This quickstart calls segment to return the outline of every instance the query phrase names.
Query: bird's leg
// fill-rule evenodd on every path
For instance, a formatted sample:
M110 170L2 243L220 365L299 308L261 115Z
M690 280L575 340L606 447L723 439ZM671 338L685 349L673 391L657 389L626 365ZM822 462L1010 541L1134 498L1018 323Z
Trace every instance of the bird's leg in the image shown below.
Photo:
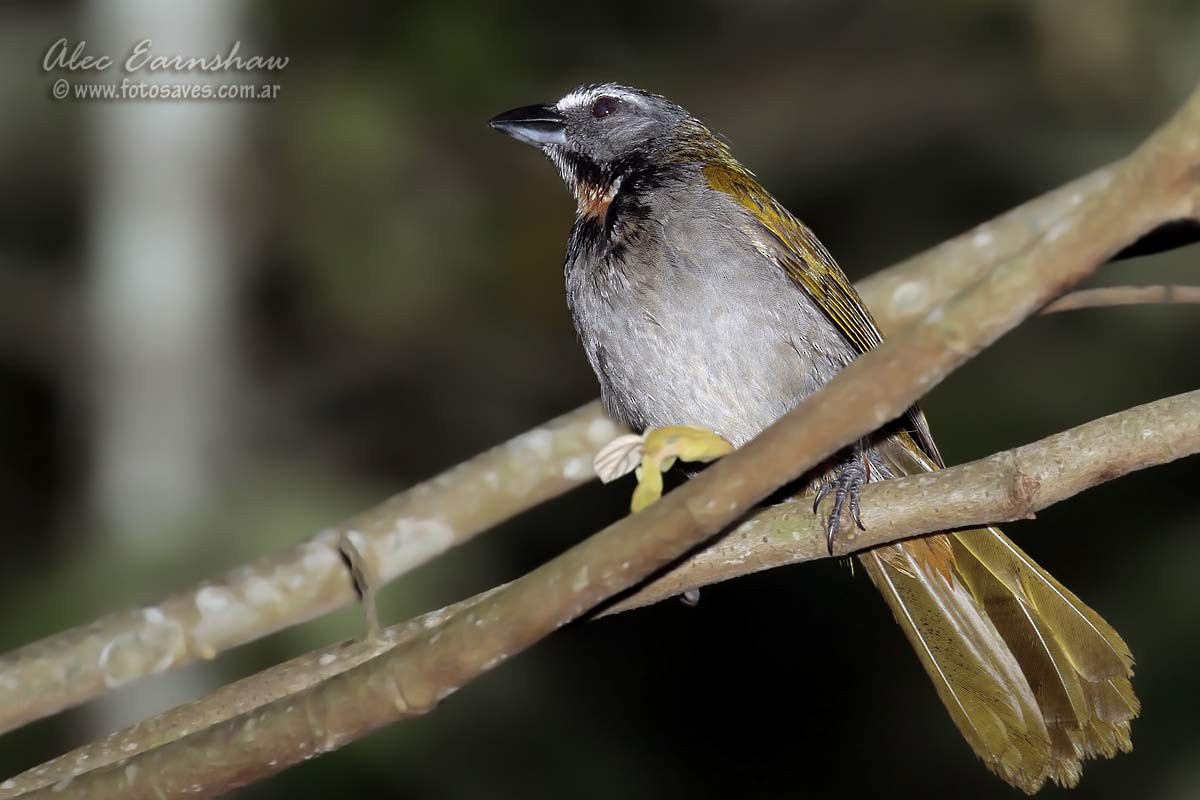
M834 493L834 500L826 526L827 547L832 556L835 538L840 525L843 508L848 507L853 521L860 530L865 530L860 518L859 505L861 490L870 478L870 465L861 440L851 449L849 454L835 467L833 477L821 484L817 489L813 504L813 510L816 514L819 503L830 493Z
M678 461L708 463L732 451L734 447L728 440L707 429L690 425L676 425L648 429L641 435L630 435L619 437L601 450L594 459L594 467L604 483L635 470L638 482L631 503L631 512L640 511L661 497L663 485L662 475Z

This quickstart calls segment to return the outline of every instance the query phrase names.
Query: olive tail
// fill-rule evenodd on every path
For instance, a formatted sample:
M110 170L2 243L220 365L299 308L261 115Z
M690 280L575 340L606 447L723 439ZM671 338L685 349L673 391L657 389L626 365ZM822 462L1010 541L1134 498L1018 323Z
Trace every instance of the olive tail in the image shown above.
M961 733L987 766L1006 781L1032 795L1049 779L1068 788L1079 782L1084 758L1110 756L1131 750L1130 722L1140 710L1130 682L1134 662L1125 643L1110 625L1028 557L997 529L990 527L893 543L858 556L907 636Z

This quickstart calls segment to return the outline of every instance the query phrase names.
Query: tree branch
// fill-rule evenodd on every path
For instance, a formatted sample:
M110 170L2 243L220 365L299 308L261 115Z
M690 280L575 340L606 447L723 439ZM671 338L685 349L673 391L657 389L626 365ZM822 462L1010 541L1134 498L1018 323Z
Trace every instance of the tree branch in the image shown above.
M841 540L838 555L931 531L1024 518L1091 487L1135 471L1200 452L1200 390L1129 409L1003 453L938 472L867 485L862 494L862 514L867 531L853 531ZM379 639L343 643L305 655L225 687L217 692L89 744L0 785L0 799L74 779L81 763L93 771L120 761L126 770L134 757L186 735L239 717L255 719L255 729L288 723L271 717L288 710L312 701L311 690L342 673L413 642L418 634L457 616L473 613L472 625L478 624L480 606L500 590L494 590L387 629ZM765 569L828 557L823 528L806 500L764 508L699 553L605 610L602 617L677 596L685 591ZM317 739L317 732L309 729L304 735Z
M598 403L591 403L523 434L355 516L279 554L260 559L147 606L116 613L21 648L0 658L0 733L84 701L106 690L145 676L177 668L327 612L353 601L356 596L338 550L339 538L345 532L382 582L389 581L506 519L593 478L591 459L596 449L620 431L604 417Z
M997 265L1013 260L1044 238L1049 231L1077 212L1082 203L1107 192L1118 165L1109 165L1027 202L999 216L899 263L864 278L855 285L871 309L886 336L916 321L992 271Z
M861 517L867 530L847 529L839 537L836 556L919 534L1031 518L1038 511L1088 489L1132 472L1200 452L1200 390L1138 406L1079 426L1028 445L944 470L866 485L861 495ZM814 514L807 498L762 509L707 548L602 612L608 615L659 602L702 587L759 571L829 556L819 514ZM823 504L827 514L832 498Z
M1124 286L1102 287L1075 291L1058 298L1043 308L1041 313L1046 314L1090 308L1143 304L1191 304L1200 303L1200 286L1170 285L1149 285L1145 286Z
M865 284L890 328L907 319L915 322L860 359L760 436L644 512L627 518L462 612L345 672L273 703L77 779L72 789L81 796L139 796L196 788L201 796L245 784L318 751L335 747L387 722L430 709L441 697L565 623L678 558L783 485L849 443L895 417L963 362L1092 272L1104 260L1164 221L1196 217L1200 201L1200 97L1198 92L1169 123L1127 159L1031 204L1028 219L1019 210L971 233L968 241L938 248ZM30 719L99 692L107 678L118 682L211 653L350 600L349 577L329 560L337 537L328 533L290 552L281 565L271 558L227 576L225 582L172 597L171 616L160 606L119 616L24 649L0 662L0 691L15 677L36 699L31 705L10 697L10 719ZM397 526L395 508L367 512L378 527L365 531L360 517L349 528L379 561L374 570L384 579L460 540L496 518L495 508L474 508L478 492L511 514L532 503L532 492L547 497L591 475L584 461L599 442L581 443L565 461L541 435L524 442L537 469L560 469L517 496L488 485L487 473L441 478L403 496L428 514L455 516L455 525L435 516L399 516L417 527ZM278 582L276 568L293 571L302 617L261 601ZM79 690L51 677L62 667L81 664L86 678ZM156 648L162 660L145 664L147 622L169 642ZM131 639L118 641L106 635L114 629ZM996 243L1002 252L981 255Z

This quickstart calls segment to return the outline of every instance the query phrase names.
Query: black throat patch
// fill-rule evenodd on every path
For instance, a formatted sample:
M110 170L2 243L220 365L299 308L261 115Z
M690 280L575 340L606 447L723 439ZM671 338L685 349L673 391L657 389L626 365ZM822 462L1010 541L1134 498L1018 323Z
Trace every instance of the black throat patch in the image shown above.
M587 252L595 256L620 258L640 226L650 215L645 193L663 186L664 168L654 166L644 156L629 156L607 164L600 164L581 154L561 149L549 154L577 201L576 218L569 245L569 256Z

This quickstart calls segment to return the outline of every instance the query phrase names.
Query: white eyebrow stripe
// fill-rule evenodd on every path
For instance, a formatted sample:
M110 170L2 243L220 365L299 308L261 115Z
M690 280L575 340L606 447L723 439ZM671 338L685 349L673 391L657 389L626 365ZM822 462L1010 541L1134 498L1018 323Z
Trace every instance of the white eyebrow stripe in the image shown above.
M595 88L581 91L575 90L571 92L558 101L556 107L561 111L574 107L579 107L591 101L596 92Z
M601 96L611 96L630 103L641 105L641 98L633 93L621 90L611 86L596 86L581 90L575 90L569 93L556 103L556 108L560 111L589 105Z

